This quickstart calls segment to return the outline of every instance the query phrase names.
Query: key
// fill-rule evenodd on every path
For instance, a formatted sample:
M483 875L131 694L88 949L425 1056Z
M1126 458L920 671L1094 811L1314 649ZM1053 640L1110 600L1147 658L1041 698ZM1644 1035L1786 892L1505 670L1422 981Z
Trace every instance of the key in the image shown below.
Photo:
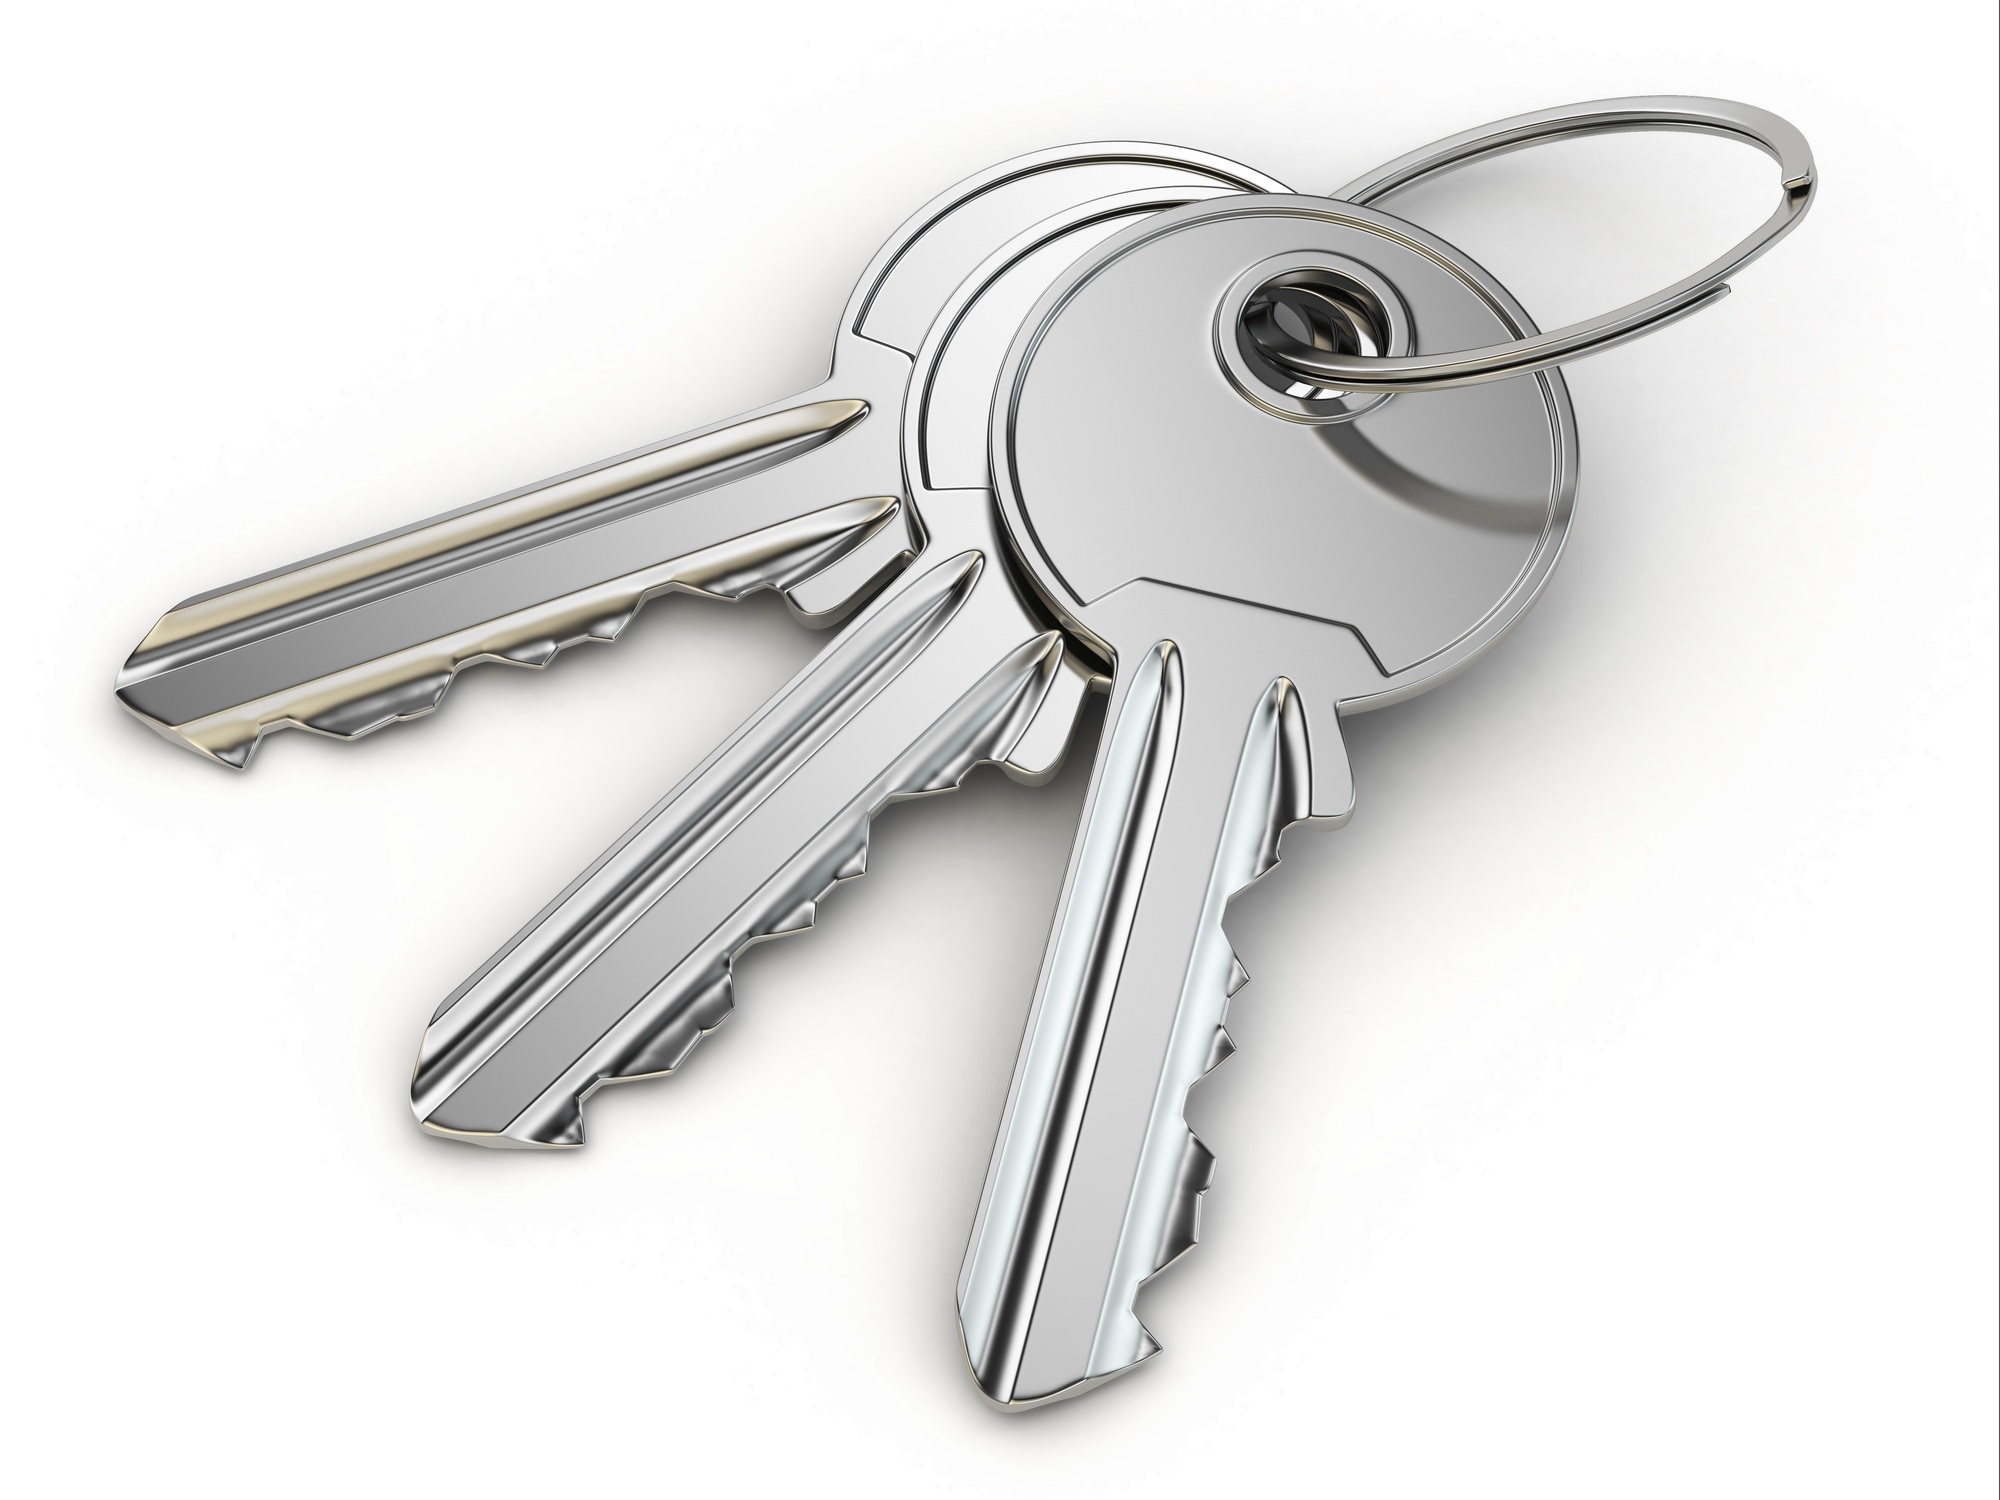
M1192 1245L1214 1160L1182 1117L1188 1089L1232 1050L1224 1025L1229 998L1248 979L1221 927L1229 898L1273 866L1287 825L1345 822L1354 799L1337 716L1404 699L1461 670L1505 634L1545 584L1569 523L1577 444L1563 382L1552 370L1457 390L1385 397L1311 385L1269 357L1273 350L1408 357L1418 329L1428 351L1472 349L1534 333L1527 316L1492 278L1434 236L1378 212L1327 199L1222 199L1165 214L1123 235L1054 286L1021 330L1001 376L992 429L996 495L1019 560L1054 613L1104 661L1113 681L1106 727L960 1280L958 1300L966 1352L983 1393L1005 1407L1027 1407L1077 1394L1136 1366L1159 1348L1132 1310L1138 1287Z
M670 1072L732 1009L732 960L748 941L808 927L826 890L865 869L869 819L890 801L953 788L974 765L991 760L1028 782L1053 774L1094 674L1069 653L1065 637L1020 588L1007 562L988 490L987 431L994 376L1019 324L1046 286L1082 253L1125 227L1175 205L1236 192L1218 183L1189 183L1120 193L1058 213L993 256L945 305L917 357L903 447L925 543L922 554L753 718L444 1003L427 1027L412 1082L412 1106L427 1131L493 1147L568 1147L583 1143L582 1103L603 1084Z
M966 180L915 214L874 258L842 314L828 381L791 399L184 601L161 618L128 659L115 682L120 703L165 736L229 767L244 768L263 735L290 726L348 739L433 710L459 670L485 660L539 668L571 644L614 639L646 600L674 589L732 601L758 588L778 589L807 624L834 623L918 550L903 472L902 413L917 352L935 314L964 277L998 247L1059 209L1118 192L1180 183L1237 190L1269 183L1219 158L1175 148L1105 142L1024 156Z
M1556 365L1620 345L1717 302L1732 277L1800 224L1817 181L1809 144L1786 120L1735 101L1674 96L1599 100L1521 115L1437 141L1364 176L1329 199L1247 198L1185 208L1128 231L1054 285L1022 327L998 381L992 435L996 500L1017 559L1038 595L1113 674L1107 725L962 1270L957 1297L966 1354L983 1393L1005 1408L1030 1407L1090 1390L1158 1352L1132 1305L1140 1285L1193 1246L1214 1160L1183 1118L1188 1089L1233 1050L1224 1026L1228 1001L1248 979L1221 927L1229 898L1272 868L1288 825L1344 823L1354 798L1337 716L1401 701L1462 671L1518 621L1546 583L1569 525L1577 459L1573 417ZM1698 273L1611 313L1543 334L1493 278L1446 244L1369 206L1432 175L1539 142L1629 130L1694 130L1754 145L1779 164L1783 191L1772 217Z

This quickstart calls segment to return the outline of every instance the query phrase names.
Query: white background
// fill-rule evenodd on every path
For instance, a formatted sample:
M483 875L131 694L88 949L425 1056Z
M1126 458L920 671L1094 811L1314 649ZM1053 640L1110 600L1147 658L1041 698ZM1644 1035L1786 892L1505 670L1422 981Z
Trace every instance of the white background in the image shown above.
M960 9L866 1L820 6L43 6L9 24L6 53L6 1071L4 1468L16 1495L707 1495L1975 1496L1992 1493L1994 1377L1994 25L1991 5L1013 4ZM1256 980L1235 1004L1239 1055L1195 1094L1194 1122L1221 1158L1200 1248L1141 1299L1164 1355L1089 1398L1016 1419L987 1409L962 1368L951 1294L1088 764L1033 792L982 770L963 793L893 810L879 825L870 875L829 900L816 933L758 949L741 967L738 1017L673 1079L600 1095L581 1153L487 1154L420 1135L404 1099L420 1023L440 998L820 644L773 601L654 604L619 645L570 653L545 675L478 669L434 717L353 746L286 733L240 778L167 746L115 708L110 676L158 613L184 595L785 395L820 378L838 306L878 242L923 199L1001 157L1082 138L1152 138L1218 151L1320 192L1416 145L1489 119L1575 99L1671 90L1752 100L1801 126L1824 172L1814 215L1716 310L1570 373L1585 457L1577 528L1547 597L1503 649L1443 692L1350 724L1360 810L1345 833L1302 833L1229 924ZM1465 246L1551 327L1684 275L1769 212L1776 179L1762 156L1698 137L1630 137L1515 156L1406 196L1397 210Z

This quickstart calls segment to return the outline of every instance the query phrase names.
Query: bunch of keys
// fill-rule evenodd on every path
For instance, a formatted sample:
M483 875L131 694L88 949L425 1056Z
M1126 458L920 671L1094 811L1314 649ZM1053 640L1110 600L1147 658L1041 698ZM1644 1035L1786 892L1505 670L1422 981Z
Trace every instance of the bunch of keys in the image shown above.
M958 1287L965 1352L983 1394L1013 1410L1074 1396L1133 1368L1159 1349L1132 1309L1139 1286L1191 1247L1214 1160L1182 1117L1188 1088L1231 1052L1224 1013L1246 977L1222 930L1229 898L1269 869L1290 824L1345 822L1354 800L1338 719L1418 694L1469 665L1519 620L1550 577L1572 513L1577 435L1558 365L1626 342L1708 305L1808 210L1815 178L1805 139L1777 116L1722 100L1664 97L1602 101L1524 115L1434 143L1321 198L1206 153L1107 143L1020 157L958 185L911 218L872 261L841 319L828 382L787 401L183 602L160 619L118 676L120 701L167 737L240 769L264 734L290 725L348 738L434 709L458 669L485 660L541 667L569 644L612 640L648 598L673 589L727 599L776 588L807 623L840 626L822 652L436 1010L423 1037L411 1098L424 1130L482 1146L579 1147L583 1104L600 1085L672 1072L730 1012L733 958L751 940L804 929L833 884L864 872L870 818L892 800L948 789L989 761L1032 785L1054 775L1088 692L1110 693L1089 789ZM1769 221L1719 260L1654 297L1547 335L1491 276L1446 242L1374 205L1439 172L1544 141L1641 128L1710 132L1757 145L1780 164L1783 198Z

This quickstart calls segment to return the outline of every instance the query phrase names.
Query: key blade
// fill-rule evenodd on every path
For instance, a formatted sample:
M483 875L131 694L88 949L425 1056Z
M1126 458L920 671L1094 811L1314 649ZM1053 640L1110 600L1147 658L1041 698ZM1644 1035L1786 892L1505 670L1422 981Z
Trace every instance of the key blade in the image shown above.
M810 927L819 901L835 884L865 870L869 822L891 800L954 788L976 764L995 760L1030 778L1046 773L1050 743L1061 744L1090 680L1064 664L1065 639L1031 614L993 568L995 541L981 494L957 509L933 505L932 561L906 572L752 720L443 1005L427 1030L413 1081L412 1106L425 1130L495 1147L564 1147L583 1143L582 1103L602 1084L669 1072L730 1013L733 959L749 942Z
M139 656L193 637L206 635L386 577L605 501L628 498L640 491L711 468L737 465L757 455L785 456L785 450L832 438L866 413L866 402L846 400L806 403L664 445L453 512L184 602L162 618L134 652Z
M1161 1347L1133 1310L1139 1287L1194 1246L1215 1159L1184 1120L1188 1090L1234 1050L1224 1028L1230 998L1248 981L1221 925L1229 900L1276 864L1282 830L1307 818L1344 821L1353 799L1331 705L1313 713L1277 653L1267 660L1213 648L1218 602L1186 594L1170 601L1169 628L1119 669L1094 777L959 1283L960 1324L968 1360L984 1395L1011 1410L1074 1397L1143 1363ZM1307 627L1314 640L1346 638L1351 666L1365 663L1360 644L1338 627Z
M875 572L909 551L901 495L881 491L896 484L895 409L873 414L869 399L816 393L186 601L162 617L124 666L115 685L121 704L164 735L222 764L244 767L263 734L291 725L346 739L433 710L458 671L483 660L540 667L569 645L614 639L645 601L671 589L733 600L757 588L786 588L856 551ZM899 390L908 362L884 350L860 355L859 385Z

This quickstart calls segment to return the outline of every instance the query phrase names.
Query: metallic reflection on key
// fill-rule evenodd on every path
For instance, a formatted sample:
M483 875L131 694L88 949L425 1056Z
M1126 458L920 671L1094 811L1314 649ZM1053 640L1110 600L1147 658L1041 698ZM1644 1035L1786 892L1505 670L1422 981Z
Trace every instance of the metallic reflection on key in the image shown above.
M1188 1088L1232 1050L1223 1025L1229 998L1247 979L1221 928L1228 900L1275 864L1282 830L1305 819L1343 823L1353 796L1336 714L1399 700L1449 677L1493 644L1535 598L1556 560L1571 510L1576 440L1563 384L1553 372L1441 393L1354 400L1273 380L1256 392L1237 333L1240 311L1267 288L1323 277L1326 303L1370 320L1366 344L1390 353L1475 347L1532 333L1527 316L1487 274L1426 233L1371 210L1289 196L1194 205L1133 228L1055 286L1021 330L1002 376L993 429L996 489L1009 534L1045 601L1113 670L1108 723L958 1288L962 1335L979 1386L997 1404L1020 1409L1075 1395L1136 1366L1159 1348L1133 1311L1138 1288L1192 1245L1213 1159L1183 1119ZM1143 384L1105 381L1117 364L1150 372Z
M1222 186L1191 184L1121 193L1059 213L1005 248L956 292L920 349L902 441L926 543L920 557L750 722L444 1004L427 1030L413 1083L413 1107L426 1129L492 1146L570 1146L582 1142L581 1104L601 1083L668 1072L730 1011L731 961L748 941L806 927L827 888L864 868L869 819L891 800L953 788L974 765L990 760L1031 781L1053 774L1092 675L1067 655L1065 635L1023 596L1006 562L988 490L987 421L994 376L1020 322L1049 283L1096 244L1165 208L1234 192Z
M907 560L919 542L907 504L900 426L915 355L940 306L986 256L1053 212L1115 192L1177 184L1241 189L1274 185L1221 159L1173 148L1106 143L1039 153L999 165L945 193L908 221L863 274L838 327L832 373L821 387L737 418L185 601L161 617L116 679L119 701L155 730L225 765L244 767L263 734L292 725L347 739L433 710L460 668L485 660L540 667L570 644L613 639L646 600L670 589L735 600L753 589L778 588L807 623L831 624Z

